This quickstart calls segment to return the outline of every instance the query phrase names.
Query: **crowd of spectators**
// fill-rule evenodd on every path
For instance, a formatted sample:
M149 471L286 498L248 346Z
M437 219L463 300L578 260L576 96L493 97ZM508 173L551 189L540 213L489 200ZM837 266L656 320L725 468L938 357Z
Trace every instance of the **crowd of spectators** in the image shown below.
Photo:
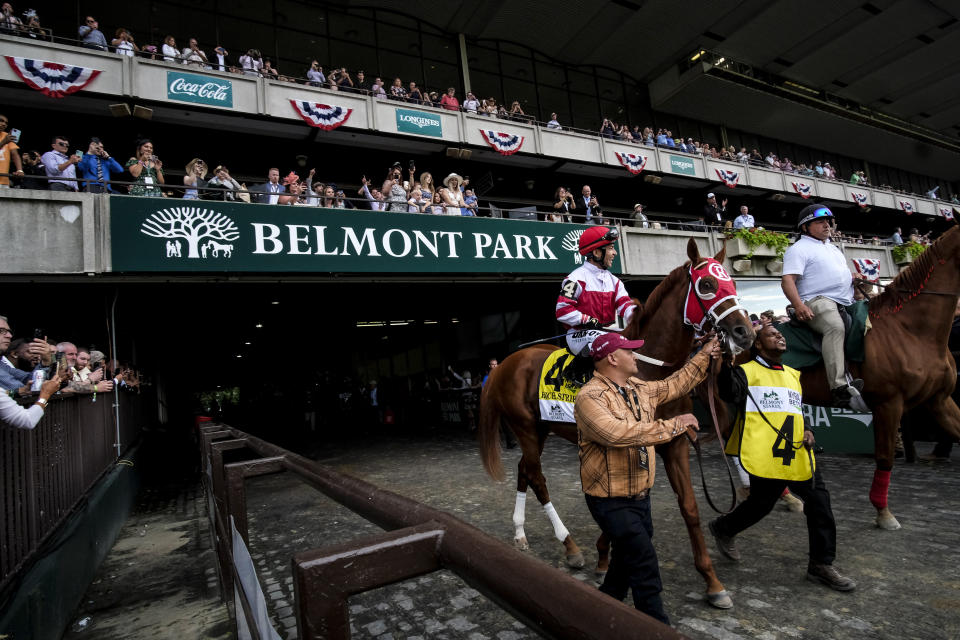
M113 391L115 387L131 391L140 391L140 375L132 368L121 364L93 347L79 347L68 341L55 342L35 328L32 338L15 336L6 317L0 316L0 389L4 400L1 418L18 427L31 428L36 425L46 408L47 400L56 392L64 395L95 394ZM19 410L6 399L23 401L36 400L29 410Z
M352 73L343 65L327 69L316 59L301 73L284 73L256 48L250 48L237 57L218 44L209 55L192 36L181 49L173 35L167 35L161 44L138 45L130 29L118 27L109 41L94 16L86 16L77 31L77 39L83 46L127 56L135 55L165 62L303 84L415 104L522 122L539 122L535 115L526 113L519 101L511 101L509 108L493 96L482 98L469 90L461 103L455 87L438 90L396 77L388 83L380 76L369 77L362 69ZM152 153L152 144L138 145L135 154L121 167L93 137L86 154L70 156L57 147L43 154L31 150L20 157L10 157L15 169L24 173L23 185L37 189L42 181L31 177L45 175L53 179L48 182L51 189L114 191L110 185L97 184L91 177L109 181L115 174L136 184L122 189L136 195L164 195L165 180L162 164ZM765 156L757 149L725 147L688 137L675 137L671 129L634 126L604 118L598 132L604 138L781 171L805 177L837 181L843 179L832 162L798 163L769 151ZM463 202L442 196L445 189L426 187L412 179L400 181L404 194L394 185L378 189L366 179L356 197L369 203L370 208L397 211L406 206L408 211L452 213L457 206L464 215L469 215L471 196L463 192ZM232 178L224 163L212 169L197 158L186 170L187 198L204 198L203 185L222 190L224 200L262 201L260 195L244 193L245 187ZM327 194L328 184L290 173L279 184L287 195L270 201L286 204L350 207L355 205L333 184L333 194ZM38 14L30 8L19 19L10 3L3 3L0 33L49 38L50 34L40 26ZM872 186L864 170L853 171L848 179L850 184ZM553 130L564 129L554 111L542 125ZM879 185L881 189L906 193L888 185ZM937 198L937 186L925 195ZM960 205L955 194L947 199ZM82 181L75 181L78 168ZM0 177L0 185L9 182Z

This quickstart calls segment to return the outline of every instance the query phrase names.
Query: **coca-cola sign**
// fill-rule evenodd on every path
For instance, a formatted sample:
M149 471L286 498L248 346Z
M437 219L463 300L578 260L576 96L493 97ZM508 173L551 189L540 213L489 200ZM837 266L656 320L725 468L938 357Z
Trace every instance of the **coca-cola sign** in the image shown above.
M232 81L222 78L181 72L167 71L167 99L228 108L233 108Z

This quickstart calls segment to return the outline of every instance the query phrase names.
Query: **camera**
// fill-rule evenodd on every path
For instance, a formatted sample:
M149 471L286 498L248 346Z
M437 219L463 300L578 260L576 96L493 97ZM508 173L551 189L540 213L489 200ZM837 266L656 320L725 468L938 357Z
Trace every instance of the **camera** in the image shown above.
M39 328L36 328L33 333L33 338L36 339L43 339L44 335L43 330Z
M414 160L410 160L408 164L409 169L415 169L415 162Z

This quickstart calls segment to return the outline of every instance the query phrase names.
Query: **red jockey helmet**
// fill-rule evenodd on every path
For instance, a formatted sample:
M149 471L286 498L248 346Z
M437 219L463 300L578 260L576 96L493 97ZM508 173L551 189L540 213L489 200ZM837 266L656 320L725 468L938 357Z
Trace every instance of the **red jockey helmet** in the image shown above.
M592 251L615 243L620 234L617 228L609 228L602 226L593 226L584 231L579 238L579 253L584 256L589 255Z

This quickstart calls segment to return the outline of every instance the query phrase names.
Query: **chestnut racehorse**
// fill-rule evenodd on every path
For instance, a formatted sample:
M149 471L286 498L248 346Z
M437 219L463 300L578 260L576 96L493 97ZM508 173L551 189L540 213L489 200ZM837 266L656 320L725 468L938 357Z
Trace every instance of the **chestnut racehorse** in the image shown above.
M573 443L577 442L577 425L570 423L541 421L538 402L538 384L542 366L550 352L558 348L551 345L539 345L512 353L491 374L482 392L480 405L479 438L481 456L485 469L496 480L504 479L498 430L502 423L513 431L522 450L517 479L517 500L513 516L516 545L523 549L528 547L523 527L526 491L530 485L550 519L556 536L564 545L568 566L583 567L583 554L561 521L551 502L540 460L546 438L553 433ZM642 337L646 342L642 350L644 355L668 363L661 367L639 362L640 378L661 379L680 368L688 359L694 340L694 329L684 323L684 308L691 282L691 265L702 267L712 259L700 256L695 240L688 241L689 262L673 270L651 293L645 305L638 305L623 335L629 339ZM691 541L696 568L706 581L708 602L723 609L733 604L715 573L702 534L698 510L691 482L688 438L678 438L656 447L678 501ZM749 319L735 300L714 300L719 285L715 276L701 276L694 289L706 308L716 317L722 317L717 325L731 345L741 349L751 346L755 334ZM691 399L684 398L658 407L656 418L691 412ZM606 572L608 543L602 536L597 545L599 554L598 573ZM725 248L713 259L720 263L725 257Z
M864 380L863 396L873 413L876 467L869 498L877 510L876 525L889 530L899 529L900 525L889 509L887 501L891 470L893 466L896 434L904 411L923 405L932 415L940 427L955 438L960 438L960 411L951 397L957 378L956 366L947 345L960 289L960 231L955 226L945 233L887 286L884 292L870 301L869 314L872 327L865 335L865 362L858 366L851 362L851 372ZM830 407L831 399L823 366L801 371L804 403Z

